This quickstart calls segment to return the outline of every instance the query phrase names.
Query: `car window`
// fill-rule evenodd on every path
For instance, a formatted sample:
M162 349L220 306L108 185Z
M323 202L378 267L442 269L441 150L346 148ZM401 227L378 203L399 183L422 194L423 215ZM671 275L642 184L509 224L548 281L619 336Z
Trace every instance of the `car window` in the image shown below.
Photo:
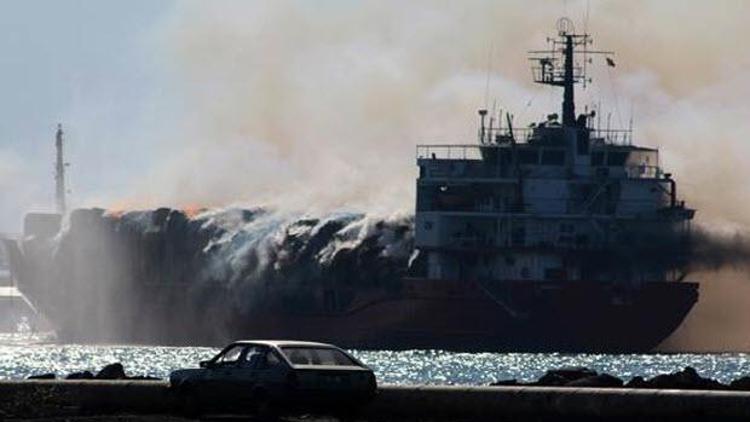
M234 346L227 350L216 359L216 364L230 364L238 362L243 350L244 350L245 346L238 345Z
M336 349L319 347L282 347L281 349L293 365L318 365L341 366L360 366L357 363L344 353Z
M265 355L267 351L267 348L255 346L247 347L247 351L244 356L244 359L242 359L242 367L257 367L261 361L265 359Z
M270 351L269 350L265 357L265 366L269 368L274 367L281 364L281 359L274 352Z

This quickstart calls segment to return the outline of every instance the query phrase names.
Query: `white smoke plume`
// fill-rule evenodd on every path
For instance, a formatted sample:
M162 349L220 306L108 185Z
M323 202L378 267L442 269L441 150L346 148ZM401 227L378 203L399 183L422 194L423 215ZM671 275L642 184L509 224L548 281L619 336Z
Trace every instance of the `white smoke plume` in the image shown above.
M750 63L750 54L729 41L743 38L749 9L744 3L660 2L541 2L532 7L525 2L356 2L185 2L178 3L155 36L168 61L174 84L168 88L184 99L183 113L173 132L168 156L138 186L125 205L224 205L236 202L291 205L297 208L406 210L413 207L414 147L417 142L473 142L476 126L475 109L493 104L515 114L517 124L525 124L558 110L561 94L553 88L539 88L531 83L525 51L544 47L545 36L554 35L556 18L566 13L595 36L595 47L615 51L616 69L607 68L600 59L589 67L595 84L579 92L579 109L601 103L605 113L611 111L612 126L627 126L633 109L637 142L663 148L663 163L679 180L682 194L711 222L750 224L741 207L717 205L737 203L738 198L750 198L742 159L750 147L740 140L748 128L747 86L743 71ZM708 188L718 181L724 186L718 191Z

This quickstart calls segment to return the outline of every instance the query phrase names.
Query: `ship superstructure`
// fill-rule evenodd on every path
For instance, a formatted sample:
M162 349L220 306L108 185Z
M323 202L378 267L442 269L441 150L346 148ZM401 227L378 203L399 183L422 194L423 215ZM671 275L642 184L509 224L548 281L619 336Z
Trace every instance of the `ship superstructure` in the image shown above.
M479 110L481 120L477 145L420 145L417 150L420 174L417 182L416 247L427 255L427 277L431 279L477 280L485 283L567 281L592 281L635 286L644 282L669 282L684 277L681 267L682 245L687 238L694 212L677 199L676 182L660 166L658 150L632 145L632 130L596 129L594 112L575 115L574 88L576 83L587 81L584 69L590 55L612 53L587 50L592 41L588 35L574 34L568 20L560 20L558 37L551 40L551 50L530 52L535 83L563 87L562 120L552 113L545 121L521 130L514 128L509 114L487 124L487 110ZM661 257L643 256L645 252L669 255Z

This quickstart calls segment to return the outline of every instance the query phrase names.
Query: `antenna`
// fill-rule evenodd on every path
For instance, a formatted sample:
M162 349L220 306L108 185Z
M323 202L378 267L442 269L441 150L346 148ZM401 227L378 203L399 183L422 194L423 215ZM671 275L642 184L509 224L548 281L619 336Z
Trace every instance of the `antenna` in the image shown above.
M486 76L485 94L484 99L484 108L487 109L489 100L490 83L492 62L493 54L493 43L491 42L489 47L488 56Z
M586 5L586 9L584 19L584 33L588 34L588 26L590 10L590 0L587 0Z
M64 161L64 150L63 133L62 125L58 123L56 135L56 160L55 167L56 201L57 212L63 216L66 212L66 203L65 170L66 163Z
M587 81L587 70L588 54L598 54L611 55L615 53L608 51L594 51L588 49L588 45L594 43L588 34L576 34L574 25L571 19L564 17L557 21L557 28L558 34L556 38L547 38L551 49L539 51L529 51L534 81L541 84L563 87L564 91L562 109L562 122L564 126L575 126L574 84L581 82L585 85ZM582 65L575 62L575 54L577 49L583 49L584 60Z
M502 132L502 126L503 128L502 120L503 112L502 108L500 109L499 110L497 115L498 117L498 134L501 134Z
M633 130L634 110L634 104L631 100L631 106L629 123L628 136L629 137L628 144L632 145L633 134Z

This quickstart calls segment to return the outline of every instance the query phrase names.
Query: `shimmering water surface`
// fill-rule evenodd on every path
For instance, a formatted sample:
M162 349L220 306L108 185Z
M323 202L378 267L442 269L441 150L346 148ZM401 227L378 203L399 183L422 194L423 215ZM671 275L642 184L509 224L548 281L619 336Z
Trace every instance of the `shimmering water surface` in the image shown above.
M693 366L700 374L726 382L743 375L750 375L750 354L646 354L632 355L495 353L460 353L441 351L352 351L355 355L375 370L381 383L411 384L421 383L434 384L460 384L481 385L496 380L514 378L527 381L536 379L548 369L569 366L584 366L628 379L637 375L648 377L681 369L686 366ZM95 371L108 363L122 362L129 375L149 375L163 378L176 368L197 367L198 361L210 358L218 349L193 347L113 346L63 345L35 345L5 342L0 348L0 379L21 379L33 374L50 373L64 374L85 370Z

